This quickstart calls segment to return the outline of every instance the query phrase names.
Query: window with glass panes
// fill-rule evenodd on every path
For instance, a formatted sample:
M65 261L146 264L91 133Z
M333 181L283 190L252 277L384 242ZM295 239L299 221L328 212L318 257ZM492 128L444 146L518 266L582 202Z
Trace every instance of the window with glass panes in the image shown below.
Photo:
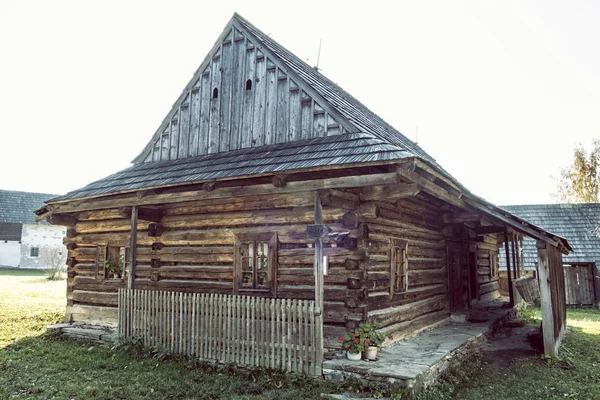
M249 241L247 242L242 242L240 251L241 263L241 271L242 275L241 288L256 289L267 289L268 285L269 247L268 243L259 241Z
M235 262L235 274L234 291L266 291L275 294L275 268L277 257L277 238L275 233L241 233L236 235L235 248L236 253Z
M407 255L408 242L396 239L390 239L390 297L393 297L394 293L405 292L408 288L408 253Z

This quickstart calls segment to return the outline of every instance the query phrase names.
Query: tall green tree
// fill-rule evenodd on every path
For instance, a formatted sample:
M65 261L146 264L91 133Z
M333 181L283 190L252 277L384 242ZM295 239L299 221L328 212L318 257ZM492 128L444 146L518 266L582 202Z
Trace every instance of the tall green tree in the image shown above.
M557 191L554 196L558 202L565 203L585 203L598 202L600 185L599 178L598 169L600 158L600 140L594 140L592 150L588 153L581 144L576 146L573 153L573 161L571 165L561 170L561 175L558 180Z

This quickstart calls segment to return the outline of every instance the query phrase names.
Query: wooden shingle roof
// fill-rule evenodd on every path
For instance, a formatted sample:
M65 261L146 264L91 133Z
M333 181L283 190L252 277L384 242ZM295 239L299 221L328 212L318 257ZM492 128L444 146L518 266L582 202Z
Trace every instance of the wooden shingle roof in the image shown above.
M196 183L216 179L228 179L320 167L394 160L416 157L426 161L444 172L434 159L417 145L392 127L337 85L235 13L228 26L235 26L271 52L285 68L314 90L339 114L355 127L354 132L293 142L247 148L174 160L142 162L150 150L149 146L134 160L135 165L50 201L62 201L172 185Z
M598 233L600 220L600 203L591 203L587 204L546 204L502 206L502 208L526 220L568 240L574 251L562 257L564 262L600 262L600 237ZM533 269L537 260L537 252L535 240L524 238L524 261L527 269Z
M44 193L37 193L17 191L0 190L0 223L40 224L36 220L34 211L43 206L44 201L57 195Z
M334 136L244 149L176 160L137 164L65 195L51 200L56 201L98 196L143 189L182 184L189 184L213 180L261 175L335 165L382 162L410 157L410 153L371 135L358 133Z

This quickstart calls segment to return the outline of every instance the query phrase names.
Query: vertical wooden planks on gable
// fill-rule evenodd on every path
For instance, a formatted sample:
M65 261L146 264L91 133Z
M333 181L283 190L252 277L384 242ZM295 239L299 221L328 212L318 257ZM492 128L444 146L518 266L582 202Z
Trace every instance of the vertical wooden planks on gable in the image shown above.
M257 85L255 73L255 67L256 61L255 48L250 44L253 47L248 48L248 44L245 44L246 49L245 56L245 69L243 77L243 82L244 86L243 93L243 103L241 115L241 148L248 148L252 146L253 132L253 124L254 110L255 96ZM246 90L246 82L250 79L252 87L250 90Z
M341 128L339 124L330 114L327 114L326 123L327 131L326 135L329 136L338 135L342 133Z
M276 112L277 106L277 69L275 65L271 60L267 59L266 100L265 130L264 141L265 146L275 143L276 127L277 122L276 118L277 116Z
M313 116L312 113L312 98L305 92L301 90L301 121L302 119L301 127L301 139L308 139L312 137Z
M160 149L161 144L162 136L157 137L154 141L152 152L152 161L159 161L160 159L161 151L161 147Z
M200 113L200 127L198 155L204 155L209 153L209 142L210 120L210 97L212 92L211 85L210 70L211 66L209 66L201 78Z
M256 79L255 92L253 125L251 147L261 146L265 144L264 135L265 129L266 91L267 87L266 80L266 60L264 55L260 51L256 50Z
M180 109L180 114L178 154L177 158L181 159L187 157L189 153L189 149L190 117L190 108L189 95L188 98L181 106Z
M161 144L160 161L169 160L170 141L169 142L170 136L170 123L165 129L162 134L161 137Z
M274 143L283 143L287 141L287 136L289 128L289 108L288 104L290 95L288 84L288 77L279 69L277 80L277 111L276 109L277 131Z
M222 96L221 89L221 51L213 56L211 77L212 77L210 89L210 122L208 146L208 153L210 154L219 152L220 113Z
M230 147L230 136L231 132L230 127L231 116L230 113L231 109L232 73L233 43L232 39L233 35L233 31L222 44L221 57L221 77L219 98L221 99L220 104L220 111L219 118L220 118L218 138L218 151L223 152L228 151Z
M314 102L314 108L313 112L314 120L314 124L312 137L322 137L326 136L327 126L326 128L327 119L325 111L318 103Z
M180 113L178 111L178 115L171 120L170 127L170 145L169 158L167 159L173 160L177 159L178 150L179 134L179 122L178 118Z
M198 155L199 138L200 134L199 130L200 126L200 86L195 87L191 90L190 111L190 125L189 138L188 155L192 157ZM197 84L199 86L200 79Z
M232 64L232 75L233 79L232 84L231 105L230 134L230 141L229 145L230 150L235 150L241 148L241 118L243 107L243 99L241 94L245 88L244 83L245 48L244 37L236 30L234 30L234 38Z
M287 134L287 142L290 142L301 139L302 130L301 107L301 97L300 90L297 84L290 79L288 79L289 95L289 126Z

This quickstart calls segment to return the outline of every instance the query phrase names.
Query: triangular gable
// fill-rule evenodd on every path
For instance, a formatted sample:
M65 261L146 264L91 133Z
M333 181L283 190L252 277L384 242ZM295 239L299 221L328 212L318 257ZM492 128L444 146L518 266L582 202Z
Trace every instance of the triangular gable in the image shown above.
M359 131L308 84L287 67L285 62L267 48L249 31L241 18L235 14L155 134L134 163L171 160L248 148Z

